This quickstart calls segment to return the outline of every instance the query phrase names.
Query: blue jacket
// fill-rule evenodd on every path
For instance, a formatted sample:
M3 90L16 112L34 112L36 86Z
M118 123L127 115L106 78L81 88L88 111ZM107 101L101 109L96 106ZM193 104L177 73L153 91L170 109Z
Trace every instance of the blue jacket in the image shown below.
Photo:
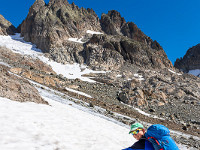
M141 138L141 139L132 145L131 147L130 147L122 150L154 150L154 149L152 145L149 141L144 138Z

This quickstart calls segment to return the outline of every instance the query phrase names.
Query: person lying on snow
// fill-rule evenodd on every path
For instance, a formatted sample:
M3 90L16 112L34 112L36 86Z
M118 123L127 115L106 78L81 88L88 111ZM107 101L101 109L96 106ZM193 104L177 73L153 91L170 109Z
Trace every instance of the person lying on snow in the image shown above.
M168 128L163 125L159 124L155 124L150 126L147 130L147 132L145 132L145 130L142 124L135 122L137 123L132 124L131 127L129 134L131 133L135 139L139 140L130 147L122 150L179 150L179 149L174 141L170 136L170 132Z
M124 149L122 150L154 150L154 149L151 143L146 139L145 134L145 130L142 124L141 124L137 122L133 124L132 123L131 128L129 134L132 134L135 139L138 140L138 141L134 143L131 147Z

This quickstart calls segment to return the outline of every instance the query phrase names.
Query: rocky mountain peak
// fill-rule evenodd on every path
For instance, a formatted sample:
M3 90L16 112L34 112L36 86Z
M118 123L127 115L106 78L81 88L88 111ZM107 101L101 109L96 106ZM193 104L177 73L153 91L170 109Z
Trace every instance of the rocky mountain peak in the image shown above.
M0 35L11 35L17 32L17 29L7 20L0 14Z
M72 37L74 38L83 36L87 30L101 31L100 24L96 14L92 10L88 9L88 10L82 8L78 8L73 2L71 5L65 0L51 0L48 5L45 5L42 1L36 1L31 8L27 17L21 26L21 34L26 41L30 41L35 44L41 49L45 52L53 52L56 50L50 50L52 49L65 46L68 40L68 38ZM41 6L40 11L35 11L37 5Z
M36 0L36 1L31 8L27 17L23 22L21 26L21 36L23 36L26 41L30 41L35 44L46 53L48 53L50 58L54 59L55 61L64 63L68 62L73 63L86 63L93 68L101 68L112 69L121 67L125 61L142 67L165 68L173 68L164 51L158 43L147 36L132 22L126 22L124 18L115 10L108 11L108 14L102 14L101 21L92 9L79 8L75 3L70 4L65 0L51 0L47 6L43 0ZM104 36L94 36L87 30L99 32ZM96 43L92 43L92 41L96 41ZM74 42L70 41L71 38ZM108 39L103 41L102 39ZM97 66L96 63L100 63Z
M125 23L125 20L122 16L121 18L121 14L117 11L115 10L111 10L107 12L109 13L106 15L110 16L111 20L114 22L118 22L118 20L123 20L121 21Z
M134 39L138 41L145 42L145 38L147 38L147 37L137 26L137 25L132 22L127 22L129 23L125 24L121 30L121 31L123 34L124 35L132 39Z
M121 17L120 13L115 10L112 10L107 13L109 14L102 14L100 22L101 22L102 30L106 33L112 35L122 35L134 40L137 41L144 43L148 45L153 49L159 50L162 49L162 48L157 41L153 41L150 37L146 36L137 26L135 23L131 22L126 22L124 18L122 17Z
M35 0L35 1L31 7L30 7L29 11L28 16L34 16L41 10L43 10L43 8L45 5L45 4L44 0ZM18 26L20 27L18 27L21 32L21 25Z
M107 13L109 14L102 14L101 19L101 25L104 32L108 34L114 35L121 34L120 32L121 28L126 22L124 18L122 17L121 17L120 13L115 10L112 10Z
M184 57L179 59L179 57L176 61L174 65L177 68L187 73L190 70L200 69L200 44L196 44L198 45L191 47L193 48L188 49L188 50L184 56Z
M50 0L48 5L50 6L55 5L59 7L61 7L63 5L68 5L69 4L67 0Z
M29 11L30 12L38 12L39 11L41 7L45 6L45 4L44 0L36 0L32 6L31 7Z
M120 16L122 15L121 14L115 10L110 10L112 11L109 11L107 15L109 16L111 20L114 24L116 28L121 28L126 22L124 18Z

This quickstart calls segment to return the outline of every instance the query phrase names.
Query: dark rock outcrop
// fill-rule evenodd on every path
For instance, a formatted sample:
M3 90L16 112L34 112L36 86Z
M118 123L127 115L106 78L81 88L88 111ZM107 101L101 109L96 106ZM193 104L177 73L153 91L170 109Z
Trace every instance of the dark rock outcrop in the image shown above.
M123 66L124 62L127 62L136 65L140 67L149 68L172 68L172 64L171 63L168 59L165 53L162 49L159 50L153 49L147 45L141 42L122 36L117 35L115 36L108 35L104 34L105 35L93 35L93 36L85 45L86 60L86 64L97 67L98 66L102 66L103 64L107 64L107 66L113 69L117 67L118 68Z
M100 22L101 22L102 30L106 33L112 35L123 35L129 38L134 40L135 41L141 42L145 44L150 46L152 48L158 50L162 49L162 48L157 41L153 41L150 37L146 36L137 26L137 25L132 22L128 22L126 23L125 19L122 17L121 17L120 13L115 10L111 10L113 11L109 11L108 14L102 14Z
M185 54L183 58L177 59L174 65L177 68L184 72L188 73L189 69L190 70L200 69L200 44L196 44L198 45L191 47L193 48L188 49L187 53Z
M120 31L122 27L126 22L124 18L122 17L121 17L120 13L114 10L110 11L109 10L108 14L102 14L100 22L101 22L102 30L107 34L113 35L117 35L120 34L121 31Z
M12 35L17 32L17 29L7 20L0 14L0 35Z
M30 8L28 15L21 25L21 34L26 41L30 41L35 44L41 49L45 52L52 53L59 53L58 47L64 48L66 49L67 42L68 38L72 37L77 38L81 38L85 34L87 30L96 30L100 31L101 27L100 26L99 20L97 16L92 9L78 8L74 3L70 4L65 0L50 0L48 5L45 5L44 0L36 0L34 4Z
M126 23L125 19L121 17L120 13L114 10L108 12L108 14L102 14L101 21L92 9L78 8L74 3L70 4L65 0L58 0L60 1L50 0L48 5L42 0L36 0L30 9L27 17L20 26L21 28L21 34L26 41L30 41L38 46L44 52L48 53L50 58L58 62L64 63L68 62L73 63L85 63L93 68L116 69L123 66L124 62L132 63L133 64L144 67L163 68L171 68L173 67L162 48L157 42L152 40L141 31L134 23L130 22ZM97 31L105 34L98 36L87 33L87 30ZM75 42L69 41L69 38L77 38L80 42Z

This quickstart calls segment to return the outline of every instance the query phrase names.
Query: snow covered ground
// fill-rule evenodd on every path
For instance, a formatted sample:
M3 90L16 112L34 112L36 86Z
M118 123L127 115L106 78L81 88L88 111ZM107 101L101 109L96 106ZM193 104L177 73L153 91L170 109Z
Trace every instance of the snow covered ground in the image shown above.
M72 89L65 87L65 89L71 92L78 93L76 94L82 95L87 97L92 98L91 96L85 93Z
M128 133L128 129L112 122L99 117L88 113L73 107L69 105L65 105L58 102L52 100L46 97L43 98L48 101L51 106L44 105L40 104L30 103L22 103L9 100L4 98L0 98L0 127L0 149L5 150L74 150L76 149L81 150L106 150L121 149L131 145L135 141Z
M200 69L195 69L197 70L191 70L187 73L200 77Z
M63 99L57 95L56 96L52 90L48 91L44 89L38 88L40 95L51 105L37 104L29 102L23 103L12 101L8 99L0 97L0 127L0 149L5 150L72 150L76 149L81 150L102 150L100 149L109 150L118 149L120 150L133 144L135 140L132 136L128 134L129 130L129 127L121 124L109 118L103 117L96 113L92 112L88 109L78 105L66 99ZM187 150L186 146L180 145L179 146L181 150ZM56 101L66 101L62 103Z
M74 103L66 100L65 104L56 101L61 101L58 95L51 94L53 92L48 92L43 89L38 90L39 92L44 99L49 102L50 105L38 104L30 102L23 103L12 101L8 99L0 97L0 140L0 149L5 150L76 150L74 149L83 150L114 150L112 149L120 150L129 146L133 144L135 140L132 136L128 134L129 130L129 127L115 122L111 119L102 117L97 114L91 112L85 108L79 108L82 107ZM179 148L182 150L189 150L184 146L179 144Z
M178 75L183 75L179 73L177 73L175 71L168 69L170 72Z
M80 43L82 44L85 43L81 41L82 39L83 38L77 39L79 38L70 38L67 40L74 42Z

